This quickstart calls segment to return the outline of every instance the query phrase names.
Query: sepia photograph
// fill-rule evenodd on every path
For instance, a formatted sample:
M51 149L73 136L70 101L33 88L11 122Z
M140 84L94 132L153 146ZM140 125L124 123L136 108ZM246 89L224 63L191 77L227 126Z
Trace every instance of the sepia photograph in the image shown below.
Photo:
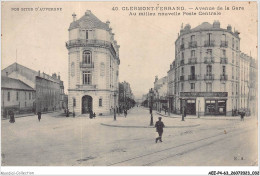
M167 166L167 174L176 175L192 175L196 172L205 175L259 175L258 130L258 9L259 5L257 1L205 1L201 2L189 1L48 1L1 1L1 8L1 175L81 174L104 174L113 173L130 174L142 173L151 174L166 174L163 166ZM136 170L128 166L138 166L145 171ZM40 166L52 166L58 169L49 169ZM199 167L206 167L204 171L199 171Z

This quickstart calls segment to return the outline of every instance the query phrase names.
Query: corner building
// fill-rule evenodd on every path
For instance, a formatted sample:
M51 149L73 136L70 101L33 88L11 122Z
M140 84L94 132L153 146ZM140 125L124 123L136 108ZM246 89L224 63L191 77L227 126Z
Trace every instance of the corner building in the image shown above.
M68 50L69 85L68 94L68 107L71 113L74 111L76 115L89 113L91 110L99 115L109 114L112 108L118 106L118 82L119 66L120 62L119 57L119 47L120 47L114 39L114 34L109 26L110 22L108 20L105 24L97 18L91 11L87 10L84 16L77 20L75 14L73 14L73 21L68 29L69 33L69 41L65 43Z
M174 75L174 80L169 80L172 92L167 93L175 96L170 96L171 112L181 113L183 106L186 106L187 114L196 115L199 113L201 115L232 115L232 110L239 109L239 69L240 65L239 61L240 49L240 40L238 31L232 31L232 27L229 25L225 28L220 28L220 24L217 20L212 24L205 22L192 29L189 24L182 28L175 43L175 61L171 64L169 74L173 77Z

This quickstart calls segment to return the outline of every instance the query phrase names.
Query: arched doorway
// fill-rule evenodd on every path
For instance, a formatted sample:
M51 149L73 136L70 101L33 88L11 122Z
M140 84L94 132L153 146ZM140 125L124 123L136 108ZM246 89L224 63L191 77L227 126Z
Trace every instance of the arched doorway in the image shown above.
M93 100L91 96L86 95L82 97L82 114L84 114L89 113L92 109L92 104Z

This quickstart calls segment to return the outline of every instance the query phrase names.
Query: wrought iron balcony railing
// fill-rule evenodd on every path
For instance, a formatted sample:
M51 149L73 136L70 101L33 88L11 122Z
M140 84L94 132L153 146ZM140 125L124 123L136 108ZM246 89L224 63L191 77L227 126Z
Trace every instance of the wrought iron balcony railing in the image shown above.
M197 62L197 58L193 57L195 58L189 58L189 64L196 64Z
M222 57L221 59L220 57L220 63L223 64L227 64L228 63L228 59L226 57Z
M228 75L222 74L220 76L220 80L223 81L227 81L228 79Z
M220 47L224 47L227 48L228 46L228 41L221 41L220 46Z
M204 57L204 63L209 64L214 63L214 57Z
M194 81L197 80L197 75L188 75L188 80L189 80L193 81L194 79Z
M80 62L80 68L94 68L94 63L90 63Z
M189 48L197 48L197 41L192 41L190 42L189 43Z
M214 40L208 41L209 40L205 41L204 42L204 47L214 47L215 45L215 41Z
M69 49L73 47L80 47L93 46L107 48L111 50L112 54L116 57L116 52L111 42L106 41L102 40L90 39L76 39L74 40L69 40L66 44L67 49Z
M205 75L204 76L204 80L207 81L213 81L214 79L214 74L207 74Z

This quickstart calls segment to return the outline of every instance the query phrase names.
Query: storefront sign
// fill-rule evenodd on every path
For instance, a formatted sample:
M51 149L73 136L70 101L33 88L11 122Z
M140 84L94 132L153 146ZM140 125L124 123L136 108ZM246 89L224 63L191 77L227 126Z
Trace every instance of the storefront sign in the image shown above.
M180 95L182 97L226 97L228 96L228 92L181 92Z

